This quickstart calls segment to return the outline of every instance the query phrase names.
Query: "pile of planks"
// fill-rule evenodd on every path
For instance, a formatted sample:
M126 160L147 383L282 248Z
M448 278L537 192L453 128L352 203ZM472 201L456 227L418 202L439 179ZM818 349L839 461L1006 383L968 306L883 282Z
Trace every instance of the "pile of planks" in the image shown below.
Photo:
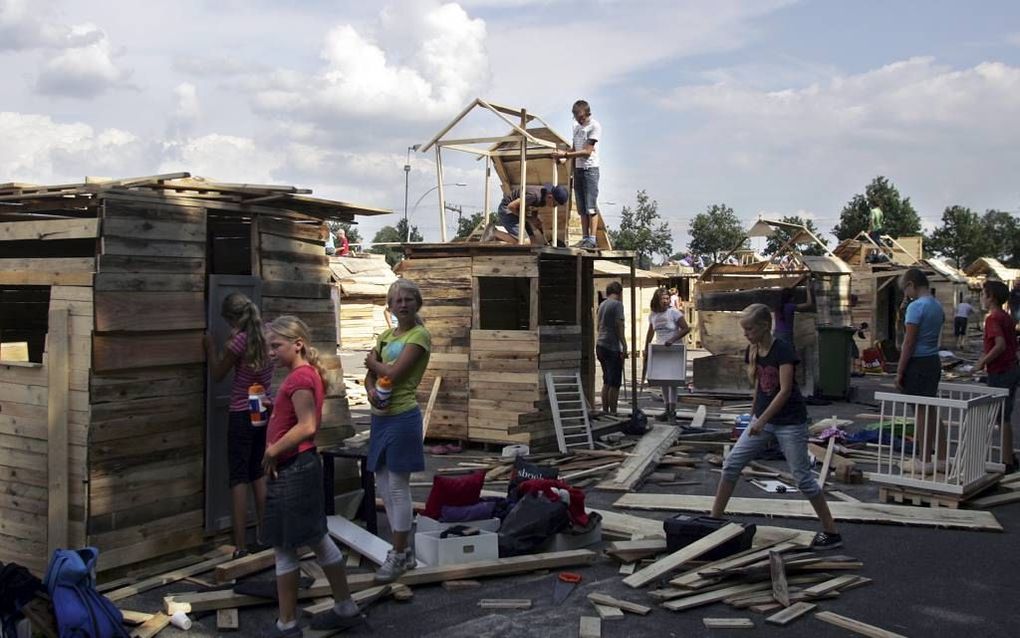
M607 554L622 563L621 572L630 574L622 582L634 588L659 585L646 594L665 609L678 612L723 603L738 611L747 611L766 615L765 622L783 626L817 607L819 601L840 597L841 593L871 582L869 578L850 573L863 567L861 562L849 556L823 554L807 550L795 538L779 539L719 560L696 563L697 559L741 532L740 525L731 524L690 545L670 554L665 554L665 542L661 539L616 542L608 545Z
M576 450L570 454L550 453L533 454L522 457L525 461L539 465L556 468L559 472L559 479L578 487L588 487L629 460L632 454L626 450L635 444L631 442L621 444L619 449L605 450ZM486 485L491 487L507 484L513 473L515 459L498 456L465 456L459 457L465 459L448 468L440 468L437 472L441 474L453 474L470 472L486 470Z

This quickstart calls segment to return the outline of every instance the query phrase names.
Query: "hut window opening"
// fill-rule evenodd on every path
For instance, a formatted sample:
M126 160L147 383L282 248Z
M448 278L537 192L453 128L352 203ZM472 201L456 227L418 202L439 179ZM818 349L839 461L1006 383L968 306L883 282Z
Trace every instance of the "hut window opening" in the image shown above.
M1 285L0 290L0 362L33 363L42 363L48 329L48 319L50 296L50 286L21 286Z
M478 277L479 330L529 330L531 305L530 293L530 277Z

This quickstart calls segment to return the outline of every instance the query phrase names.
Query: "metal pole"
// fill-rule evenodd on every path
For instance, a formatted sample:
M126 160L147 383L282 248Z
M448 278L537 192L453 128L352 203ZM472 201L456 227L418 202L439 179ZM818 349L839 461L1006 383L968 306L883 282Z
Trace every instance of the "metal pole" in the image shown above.
M436 145L436 160L438 183L439 205L441 228L441 241L445 243L447 239L445 204L445 195L443 185L443 172L441 156L441 147Z
M526 201L527 169L526 165L527 157L527 138L522 134L520 140L520 187L519 192L520 192L518 212L519 218L518 239L519 245L524 243L526 216ZM521 113L521 129L526 130L527 125L526 110L522 108Z
M405 178L405 189L404 212L405 229L407 236L405 240L409 242L410 240L410 230L408 220L408 210L409 188L409 173L411 168L409 163L410 151L410 146L408 149L408 155L407 162L404 166Z
M637 385L637 320L636 279L636 274L635 257L631 257L630 261L631 293L631 342L630 346L631 354L631 400L632 416L636 414L638 408Z

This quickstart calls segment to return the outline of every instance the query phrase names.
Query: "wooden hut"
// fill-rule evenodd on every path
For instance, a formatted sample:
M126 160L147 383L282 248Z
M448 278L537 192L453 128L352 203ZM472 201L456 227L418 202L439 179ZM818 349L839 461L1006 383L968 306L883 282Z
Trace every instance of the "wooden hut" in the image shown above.
M318 443L331 445L352 433L339 360L335 353L336 331L327 260L319 235L324 218L343 220L388 212L314 197L293 187L217 183L181 174L53 186L0 184L0 341L25 345L4 349L25 354L17 360L0 360L0 561L16 561L40 572L54 547L93 545L100 549L100 571L198 546L229 525L225 424L229 384L207 381L203 332L223 340L228 330L218 313L223 298L235 289L255 298L267 317L296 313L308 323L333 379Z
M427 436L490 443L525 443L536 449L555 447L555 430L546 388L545 373L580 373L589 402L594 381L594 324L589 313L594 304L593 265L598 257L632 259L630 253L590 253L579 250L492 243L406 244L406 258L400 265L400 275L419 284L426 302L421 314L432 337L432 353L426 374L419 388L419 398L424 406L437 382L438 390L429 420Z
M329 263L336 289L339 310L337 314L339 341L342 350L369 350L374 347L377 337L389 327L386 315L386 298L389 287L398 278L382 255L367 254L357 256L331 257Z
M1001 281L1011 288L1015 284L1020 282L1020 268L1010 268L1005 266L997 259L984 257L976 260L965 268L964 273L970 280L971 288L979 289L985 280L991 279Z

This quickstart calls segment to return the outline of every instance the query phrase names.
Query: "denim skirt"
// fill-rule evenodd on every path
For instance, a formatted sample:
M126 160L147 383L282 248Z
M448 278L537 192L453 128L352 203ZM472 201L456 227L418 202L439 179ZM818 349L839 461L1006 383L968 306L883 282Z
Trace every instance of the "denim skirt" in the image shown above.
M317 451L307 450L288 460L284 466L278 468L277 477L267 476L267 498L262 530L262 542L273 547L289 549L312 544L320 540L327 532L324 501L322 464Z

